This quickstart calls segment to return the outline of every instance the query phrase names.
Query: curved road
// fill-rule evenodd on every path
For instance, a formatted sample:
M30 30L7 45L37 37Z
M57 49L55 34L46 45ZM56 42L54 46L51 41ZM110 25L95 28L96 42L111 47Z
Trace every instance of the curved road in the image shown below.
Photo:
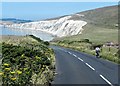
M119 66L116 64L106 60L100 59L95 58L94 56L90 55L80 52L71 49L55 46L51 46L51 48L53 48L55 52L56 58L56 75L54 81L53 80L52 85L61 84L59 85L68 84L91 84L97 86L95 85L115 86L120 86L117 84L120 84L119 82L120 80L118 76L119 75L118 70Z

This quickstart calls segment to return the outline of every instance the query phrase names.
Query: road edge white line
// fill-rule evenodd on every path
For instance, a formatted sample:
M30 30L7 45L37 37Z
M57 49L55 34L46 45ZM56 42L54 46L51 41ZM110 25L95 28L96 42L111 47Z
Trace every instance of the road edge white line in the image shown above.
M100 77L110 85L113 86L111 82L107 80L104 76L100 74Z

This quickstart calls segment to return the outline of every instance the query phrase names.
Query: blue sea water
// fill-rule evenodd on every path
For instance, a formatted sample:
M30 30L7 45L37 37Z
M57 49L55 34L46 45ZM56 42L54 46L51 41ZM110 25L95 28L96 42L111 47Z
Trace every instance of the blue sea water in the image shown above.
M53 39L55 37L52 35L38 30L33 30L23 29L25 30L21 29L15 29L7 28L3 26L0 26L0 35L16 35L20 36L23 35L21 36L28 35L33 35L40 38L41 39L45 41L49 41Z

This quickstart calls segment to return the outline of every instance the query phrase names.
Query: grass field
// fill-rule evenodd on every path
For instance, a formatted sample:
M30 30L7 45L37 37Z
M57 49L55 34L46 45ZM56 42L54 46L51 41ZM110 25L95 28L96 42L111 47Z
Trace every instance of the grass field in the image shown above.
M82 39L89 39L91 42L95 43L99 43L97 44L102 43L110 42L117 43L118 43L118 29L114 29L104 28L99 27L90 25L85 26L83 27L84 29L82 33L83 34L80 34L73 36L59 38L53 39L56 40L67 40L74 41L78 41Z
M111 42L115 44L118 44L118 29L107 28L99 27L98 27L94 25L89 24L83 27L84 29L82 33L83 34L77 34L79 35L65 37L59 38L55 38L51 43L62 46L71 48L77 50L87 53L94 55L95 55L95 52L92 48L91 50L91 46L98 45L104 45L108 42ZM116 47L112 46L110 49L110 50L109 52L109 47L107 46L103 46L105 47L101 47L102 50L100 54L101 54L101 58L102 58L118 63L120 63L120 59L118 57L118 46ZM86 39L89 40L89 43L85 42L80 42L78 41L84 40Z

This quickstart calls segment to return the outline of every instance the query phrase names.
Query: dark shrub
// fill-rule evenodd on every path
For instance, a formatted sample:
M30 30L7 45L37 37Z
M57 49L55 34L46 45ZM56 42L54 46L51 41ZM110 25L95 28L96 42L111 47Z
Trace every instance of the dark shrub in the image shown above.
M49 42L47 41L45 41L44 44L48 46L49 46Z

